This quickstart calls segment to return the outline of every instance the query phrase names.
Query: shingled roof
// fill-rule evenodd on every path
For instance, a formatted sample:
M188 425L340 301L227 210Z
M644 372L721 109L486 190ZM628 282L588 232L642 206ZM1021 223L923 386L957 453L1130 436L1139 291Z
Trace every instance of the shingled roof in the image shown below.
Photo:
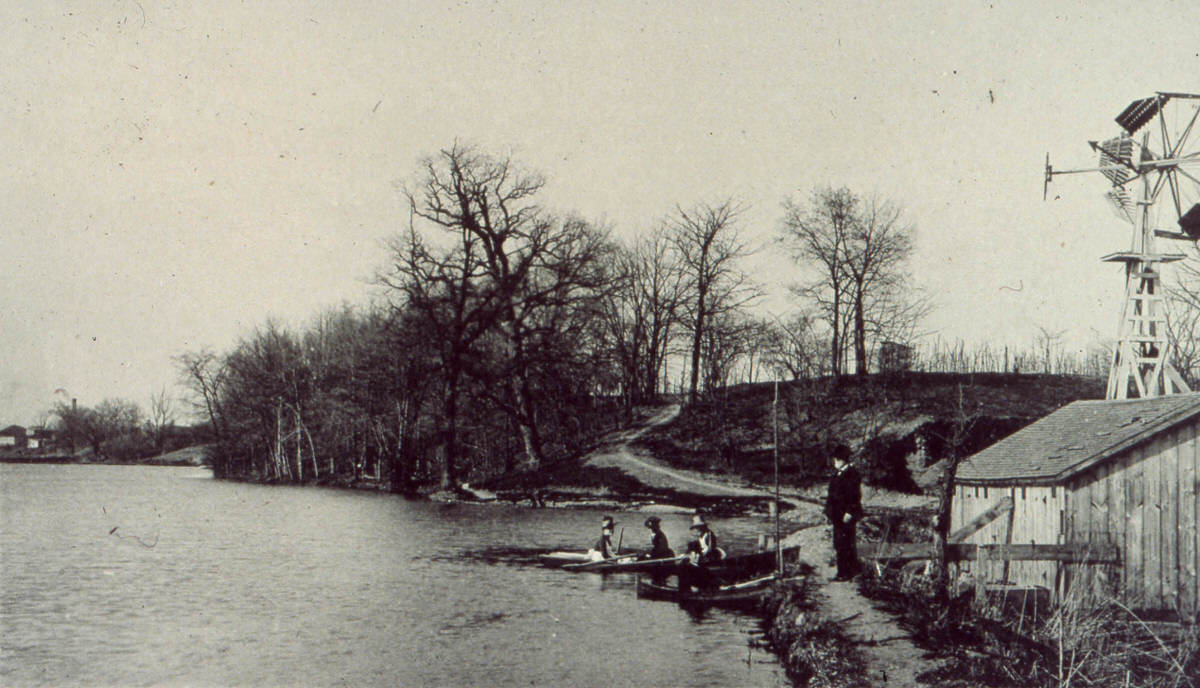
M1075 401L964 460L955 477L959 482L1045 484L1058 483L1091 466L1200 414L1200 392L1122 401L1100 400Z

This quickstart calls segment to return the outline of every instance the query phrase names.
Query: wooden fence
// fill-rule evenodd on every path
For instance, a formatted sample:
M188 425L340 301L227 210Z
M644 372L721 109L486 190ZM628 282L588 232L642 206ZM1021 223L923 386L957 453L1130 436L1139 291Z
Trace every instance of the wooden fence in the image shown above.
M949 535L945 550L946 561L951 564L969 562L973 570L977 595L982 596L986 589L988 574L993 563L1003 563L1002 583L1008 583L1008 563L1016 561L1053 562L1077 567L1091 565L1120 566L1120 549L1114 544L1091 542L1059 544L1015 544L1008 542L993 544L964 543L964 541L998 518L1006 517L1013 512L1013 498L1006 496ZM934 559L936 555L934 543L896 543L878 542L860 544L858 550L860 558L873 561L908 562ZM1066 579L1060 576L1052 594L1060 598L1065 591Z

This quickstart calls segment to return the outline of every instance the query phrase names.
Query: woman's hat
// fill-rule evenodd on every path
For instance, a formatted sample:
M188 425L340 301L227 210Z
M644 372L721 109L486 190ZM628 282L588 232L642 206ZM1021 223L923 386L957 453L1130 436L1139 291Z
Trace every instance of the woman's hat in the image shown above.
M692 523L690 527L692 529L708 527L703 518L700 514L694 514L692 519Z
M662 522L660 518L656 516L651 516L645 520L644 524L647 528L657 526Z

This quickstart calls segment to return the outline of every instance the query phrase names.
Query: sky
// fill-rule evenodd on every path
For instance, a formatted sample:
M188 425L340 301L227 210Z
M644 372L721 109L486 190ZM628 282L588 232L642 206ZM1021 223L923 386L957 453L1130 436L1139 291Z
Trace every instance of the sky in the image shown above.
M223 352L269 318L297 328L330 306L366 302L387 255L383 242L409 220L400 189L417 178L419 160L457 142L473 144L547 177L540 203L602 223L623 239L652 233L675 208L733 199L741 204L740 231L759 251L747 267L770 293L779 293L799 275L774 240L785 199L805 200L817 186L835 185L898 202L917 233L911 270L936 307L923 330L941 339L1031 346L1040 327L1063 332L1068 347L1115 335L1122 290L1120 270L1097 259L1128 247L1130 232L1100 199L1108 185L1098 174L1058 177L1042 201L1044 156L1060 168L1094 164L1087 141L1117 135L1112 118L1130 102L1160 91L1200 92L1200 49L1191 2L828 2L302 2L110 0L67 2L5 2L0 30L0 423L35 424L55 402L75 398L87 406L115 396L147 405L154 393L180 394L173 357L202 348ZM779 296L763 302L766 311L779 316L790 306Z

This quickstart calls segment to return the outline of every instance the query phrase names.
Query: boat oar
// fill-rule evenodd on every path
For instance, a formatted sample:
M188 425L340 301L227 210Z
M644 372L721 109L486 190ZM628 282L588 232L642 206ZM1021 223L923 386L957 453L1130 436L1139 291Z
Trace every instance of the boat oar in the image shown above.
M620 553L621 545L623 539L623 535L624 527L622 527L619 534L619 537L615 553L618 554Z

